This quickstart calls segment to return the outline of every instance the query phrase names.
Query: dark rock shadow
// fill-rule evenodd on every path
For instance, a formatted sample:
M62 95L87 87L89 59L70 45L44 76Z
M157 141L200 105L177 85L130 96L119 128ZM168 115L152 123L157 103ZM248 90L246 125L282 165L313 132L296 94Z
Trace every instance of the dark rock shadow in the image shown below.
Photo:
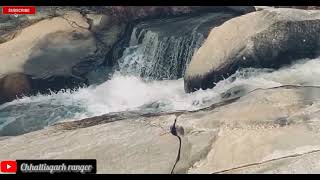
M57 32L48 35L32 48L32 52L29 57L24 66L24 72L32 78L32 88L34 93L38 92L45 93L49 92L49 90L54 91L58 91L62 89L74 89L88 84L88 80L85 76L88 72L92 71L97 65L102 63L103 59L95 58L98 49L95 38L88 31L82 32L73 31L75 32Z

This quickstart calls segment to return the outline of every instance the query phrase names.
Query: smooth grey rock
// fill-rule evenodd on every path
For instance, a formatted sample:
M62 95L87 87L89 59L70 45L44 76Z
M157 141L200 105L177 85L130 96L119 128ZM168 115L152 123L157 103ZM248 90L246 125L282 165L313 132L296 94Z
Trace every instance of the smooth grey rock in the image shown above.
M82 83L86 83L84 75L90 71L96 66L102 63L104 59L104 48L97 40L93 33L88 29L89 25L86 19L78 11L67 11L64 15L43 20L33 24L23 29L11 40L0 44L0 64L0 79L15 74L21 74L28 77L31 81L29 86L31 86L32 92L36 92L48 89L57 90L65 88L71 88ZM6 87L7 89L0 88L0 96L6 97L7 95L1 92L9 91L10 87ZM20 96L21 92L14 95ZM12 98L4 98L7 99L12 100Z
M242 67L269 68L277 68L289 64L295 60L303 58L313 58L320 54L320 12L316 10L303 10L279 8L271 8L255 12L231 19L220 26L212 29L207 39L199 50L194 55L186 71L184 79L186 92L192 92L201 89L213 88L217 82L230 76L238 69Z
M90 158L97 159L98 165L98 173L170 173L176 160L179 147L179 141L177 137L170 134L170 128L176 118L176 125L184 129L184 133L179 134L182 141L180 152L181 156L173 172L178 173L309 173L319 173L320 165L319 153L320 149L320 125L319 100L319 87L284 86L275 88L254 90L234 101L217 105L217 104L205 109L191 112L180 112L165 114L151 114L145 115L133 112L118 113L72 122L64 122L42 130L6 139L0 141L0 159L69 159ZM285 119L291 123L279 124L279 119ZM312 98L308 96L308 92L314 92Z

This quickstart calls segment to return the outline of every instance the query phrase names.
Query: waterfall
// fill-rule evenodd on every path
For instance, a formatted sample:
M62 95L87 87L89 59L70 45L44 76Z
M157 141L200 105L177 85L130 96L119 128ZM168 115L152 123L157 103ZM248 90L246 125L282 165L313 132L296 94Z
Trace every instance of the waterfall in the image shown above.
M204 39L202 35L198 33L194 32L190 36L178 37L173 36L160 39L158 34L150 31L142 30L137 37L133 37L130 42L131 46L124 51L124 55L119 61L119 67L121 72L125 74L130 74L139 76L144 77L148 77L152 79L177 79L183 76L187 65L190 61L192 57L195 50L199 48ZM134 45L136 40L141 40L142 43ZM134 31L136 31L136 27Z
M129 41L130 46L126 48L122 56L118 61L118 65L117 67L122 74L136 75L148 79L156 80L171 79L177 79L183 77L187 66L196 50L201 46L208 34L211 28L219 24L224 20L231 17L231 14L211 13L199 15L192 17L183 17L167 19L162 19L149 22L140 23L134 27L131 36L130 43Z

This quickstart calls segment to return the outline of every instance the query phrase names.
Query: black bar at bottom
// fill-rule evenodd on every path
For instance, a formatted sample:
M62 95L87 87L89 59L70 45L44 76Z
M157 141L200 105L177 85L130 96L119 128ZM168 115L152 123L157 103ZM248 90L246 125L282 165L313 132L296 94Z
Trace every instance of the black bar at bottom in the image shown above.
M67 173L84 174L95 174L97 170L96 165L96 160L92 159L81 160L76 159L68 160L63 159L60 159L56 160L16 160L17 164L17 174L33 173L37 173L58 174Z

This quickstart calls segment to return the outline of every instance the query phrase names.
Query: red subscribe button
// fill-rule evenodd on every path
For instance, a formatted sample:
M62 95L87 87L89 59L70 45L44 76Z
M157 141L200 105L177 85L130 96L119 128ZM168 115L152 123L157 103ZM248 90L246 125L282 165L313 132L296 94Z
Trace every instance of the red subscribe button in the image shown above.
M36 12L36 7L34 6L3 6L2 9L2 14L35 14Z

